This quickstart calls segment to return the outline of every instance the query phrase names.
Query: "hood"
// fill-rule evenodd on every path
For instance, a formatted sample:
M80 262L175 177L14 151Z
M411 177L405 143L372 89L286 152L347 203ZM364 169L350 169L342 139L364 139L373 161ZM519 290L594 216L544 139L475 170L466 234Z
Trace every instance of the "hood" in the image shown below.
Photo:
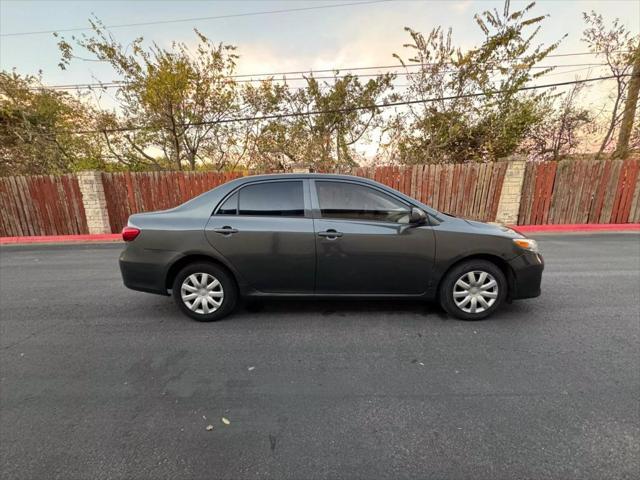
M470 227L478 233L482 233L509 238L524 238L524 236L515 230L497 223L489 223L449 216L447 214L446 223L456 224L461 229L468 230Z
M501 235L510 238L523 238L524 236L515 230L500 224L496 223L487 223L478 221L463 219L464 222L473 227L486 232L496 235Z

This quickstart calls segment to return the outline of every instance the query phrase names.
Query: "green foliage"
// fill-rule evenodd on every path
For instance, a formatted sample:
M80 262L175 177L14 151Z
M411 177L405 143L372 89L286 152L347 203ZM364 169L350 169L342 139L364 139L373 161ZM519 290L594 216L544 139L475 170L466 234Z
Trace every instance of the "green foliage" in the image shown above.
M542 107L544 122L540 122L531 130L522 146L523 151L540 160L560 160L576 152L581 137L587 132L593 122L593 115L586 109L578 106L578 100L580 93L584 88L584 84L577 84L570 91L563 95L551 96L547 97Z
M106 146L113 159L130 168L152 168L195 169L202 165L220 169L242 157L244 146L240 127L231 123L214 123L238 115L241 111L241 90L232 77L235 70L237 57L235 47L221 43L216 45L196 30L198 43L196 49L191 49L183 42L173 42L168 49L154 43L149 47L145 47L143 38L139 37L129 45L122 45L107 31L99 20L91 20L93 35L71 39L75 46L85 50L101 61L108 62L121 77L123 84L118 93L118 113L104 113L98 122ZM65 68L75 58L73 46L63 38L58 44L62 55L61 67Z
M75 134L71 132L91 125L93 112L85 103L67 94L43 88L38 77L3 71L0 74L0 175L6 175L64 173L90 168L103 168L104 164L100 153L100 148L92 138Z
M381 126L380 109L374 106L382 100L391 87L392 75L382 75L363 83L355 75L338 76L339 72L335 72L335 76L331 83L327 82L321 83L311 75L306 78L306 86L295 90L286 85L273 85L259 87L268 100L266 109L260 95L251 94L249 101L263 116L276 114L281 117L259 123L255 143L259 167L281 169L294 165L307 167L317 171L350 168L357 164L354 145L374 129Z
M610 27L606 25L601 15L593 11L589 13L583 12L583 18L587 27L584 31L582 39L597 56L604 59L611 73L615 78L616 88L610 99L612 104L608 120L604 126L602 140L596 158L602 155L605 150L610 147L615 136L615 132L622 120L630 82L630 75L633 65L634 55L640 47L640 35L634 35L624 27L620 20L615 18Z
M146 49L140 37L127 47L119 43L107 32L98 20L92 20L93 35L73 39L74 45L87 51L99 60L108 62L122 78L123 84L119 91L119 114L103 113L98 121L106 147L114 159L130 168L146 167L184 169L208 168L223 169L236 168L241 164L260 169L281 169L296 164L318 169L325 169L354 165L353 145L378 124L379 111L375 108L351 109L365 107L379 100L390 87L392 77L387 75L362 83L356 76L336 77L333 83L320 83L310 75L304 88L296 89L267 80L256 86L248 84L242 88L233 76L238 57L233 46L213 43L197 31L198 47L192 52L184 43L173 43L169 50L154 44ZM74 48L64 39L58 42L62 56L61 67L65 68L74 57ZM227 122L229 118L257 118L238 122ZM311 111L330 112L307 116L299 115ZM135 127L135 131L120 131L124 127ZM260 119L275 114L278 118Z
M366 82L354 74L343 75L337 70L328 82L309 75L300 88L272 78L254 83L239 83L234 75L239 58L235 46L213 42L196 30L195 47L176 41L166 47L144 41L142 36L123 46L98 19L91 19L92 33L68 39L58 37L62 70L77 59L76 51L110 65L121 82L114 96L117 105L111 110L91 108L85 98L42 88L39 78L2 72L0 79L0 175L19 173L59 173L92 168L107 170L230 170L248 168L265 171L306 167L318 171L346 170L363 161L361 145L381 142L380 160L405 164L499 160L521 151L536 157L558 159L575 152L586 129L592 135L595 117L577 104L579 87L565 95L521 90L552 70L539 65L561 42L543 45L537 39L546 17L534 14L534 2L514 11L506 0L502 10L489 10L473 16L484 37L479 45L465 49L454 45L452 31L438 27L425 34L406 27L410 39L402 55L395 54L407 72L408 86L394 91L395 75L380 75ZM583 38L592 50L605 59L617 82L611 115L603 129L602 151L610 144L621 119L628 86L633 49L640 39L627 31L617 20L609 28L598 14L583 14L587 25ZM637 123L631 131L631 146L637 148L640 136ZM394 109L375 106L405 100L411 104Z
M406 62L400 55L396 55L410 74L410 84L404 95L407 99L439 99L412 106L397 116L389 144L396 160L405 163L482 161L503 158L514 153L528 133L542 118L545 94L525 93L519 90L530 81L547 73L550 69L533 70L550 52L557 48L559 41L547 46L534 43L545 16L528 16L535 3L531 3L520 10L511 13L509 1L505 1L503 12L495 10L476 15L475 19L485 36L483 44L465 51L453 46L451 29L445 33L439 26L426 35L407 27L412 42L404 46L412 53Z

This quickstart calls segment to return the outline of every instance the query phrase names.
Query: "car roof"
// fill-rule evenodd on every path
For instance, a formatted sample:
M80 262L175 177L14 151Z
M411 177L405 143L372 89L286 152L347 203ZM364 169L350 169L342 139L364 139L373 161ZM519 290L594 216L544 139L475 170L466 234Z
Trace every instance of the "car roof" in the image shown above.
M346 174L320 173L276 173L272 174L267 174L251 175L237 178L236 180L237 184L242 184L247 182L251 182L265 180L280 180L303 179L323 179L346 180L355 181L385 186L374 180L364 177Z
M415 204L426 210L433 215L438 216L440 212L414 198L407 195L389 186L369 178L345 174L319 173L276 173L274 174L268 174L252 175L240 177L233 181L234 185L237 186L257 181L280 180L303 179L323 179L346 180L362 183L377 187L402 198L412 204Z

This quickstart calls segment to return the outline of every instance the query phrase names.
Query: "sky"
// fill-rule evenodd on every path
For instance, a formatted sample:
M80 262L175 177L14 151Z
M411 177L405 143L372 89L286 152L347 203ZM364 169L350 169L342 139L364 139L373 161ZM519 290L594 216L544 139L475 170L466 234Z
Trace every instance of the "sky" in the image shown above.
M384 2L293 12L112 29L112 33L124 44L139 36L166 46L173 40L195 43L194 26L214 40L236 45L241 56L238 73L245 73L395 64L392 54L404 51L401 45L408 40L405 26L425 32L438 25L452 28L456 44L468 46L478 43L482 34L473 20L473 14L486 9L502 7L503 1L455 0L392 0ZM60 56L52 33L12 36L6 34L88 26L88 17L93 13L108 25L213 16L352 3L361 0L217 1L36 1L0 0L0 65L2 69L16 68L19 73L36 73L42 69L44 83L53 84L88 82L95 78L107 81L117 79L109 67L95 62L76 62L65 72L56 67ZM640 31L640 2L636 0L542 0L537 3L534 13L549 15L539 39L547 44L569 34L556 53L570 53L587 50L580 39L583 26L581 12L593 9L603 14L607 21L617 16L634 32ZM585 57L570 57L554 64L588 63ZM523 6L524 2L512 1L512 9Z
M437 26L452 27L454 44L467 47L479 44L483 34L473 20L474 13L503 6L503 0L390 0L386 1L340 0L152 1L54 1L0 0L0 68L7 70L14 68L21 74L36 74L41 71L44 84L53 85L119 80L108 65L93 61L75 61L64 71L57 67L60 58L55 39L51 33L20 35L14 33L88 27L88 18L93 14L109 25L184 19L314 7L307 10L132 27L112 28L112 33L124 45L141 35L146 41L168 46L173 40L195 45L194 27L213 40L237 46L240 57L237 73L243 74L398 64L392 55L398 53L407 58L403 46L409 39L405 26L425 33ZM609 22L617 17L636 35L640 30L640 0L539 0L533 11L536 15L547 15L539 39L543 44L551 43L567 35L555 54L586 52L587 46L580 40L584 27L582 12L596 10ZM578 64L602 62L590 56L546 59L544 63L563 66L538 82L549 83L608 74L603 67L574 66ZM606 105L607 92L613 85L602 82L591 87L585 99L596 109ZM523 7L527 2L512 0L512 10ZM109 104L108 94L99 101ZM359 5L338 6L361 1ZM331 8L315 9L327 5L335 5ZM64 33L68 37L82 32Z

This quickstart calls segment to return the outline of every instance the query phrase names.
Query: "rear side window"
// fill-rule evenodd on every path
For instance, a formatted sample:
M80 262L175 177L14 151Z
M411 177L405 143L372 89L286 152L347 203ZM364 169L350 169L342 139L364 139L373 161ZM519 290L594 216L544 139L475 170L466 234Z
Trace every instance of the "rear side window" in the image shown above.
M410 211L407 205L378 190L361 185L343 182L315 181L322 218L328 218L381 221L400 223L409 223Z
M242 188L239 192L238 210L240 215L251 216L304 216L304 207L303 184L301 181L286 181L284 182L275 182L261 183L247 186Z
M226 200L224 202L219 208L216 213L218 215L237 215L238 193L236 192Z

